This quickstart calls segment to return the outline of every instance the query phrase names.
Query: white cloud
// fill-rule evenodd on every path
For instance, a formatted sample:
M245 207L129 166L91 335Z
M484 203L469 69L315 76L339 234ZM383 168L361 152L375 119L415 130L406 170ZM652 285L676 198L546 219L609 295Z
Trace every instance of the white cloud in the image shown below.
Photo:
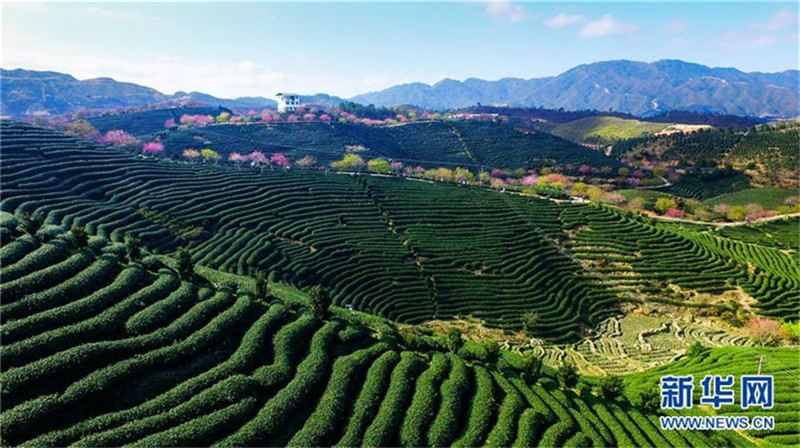
M660 29L664 32L672 34L677 34L683 31L688 25L688 20L684 18L677 18L672 20Z
M331 75L323 66L315 71L311 60L307 62L309 66L295 71L274 68L252 60L217 60L189 61L174 55L163 54L144 60L134 60L121 56L101 56L84 54L75 49L51 46L35 47L35 40L11 26L5 26L2 31L4 44L2 64L4 68L23 68L33 70L51 70L70 74L79 79L110 77L120 81L131 82L153 88L169 95L178 91L198 91L225 98L248 96L261 96L270 97L280 90L296 91L309 94L322 92L347 97L412 81L409 77L392 74L364 74L359 76ZM413 80L432 82L443 77L438 75Z
M576 25L584 23L589 19L583 15L577 14L573 14L561 13L553 17L546 19L544 23L551 28L562 28Z
M30 1L22 1L8 2L4 1L2 4L2 9L13 10L38 11L45 11L47 8L45 4L40 2Z
M504 0L499 0L487 3L485 11L486 15L496 22L505 23L516 23L529 18L529 16L523 7L510 1Z
M593 38L620 35L632 34L636 32L640 29L640 25L630 23L620 22L614 19L609 13L600 18L586 23L578 32L578 36L584 38Z
M781 10L765 21L752 23L742 28L726 32L718 39L711 43L712 47L733 51L757 49L771 46L782 43L791 43L797 41L797 25L798 17L796 13L788 10Z
M117 9L102 8L98 6L90 6L85 10L88 14L100 19L109 20L136 20L149 19L145 15L138 11L132 11ZM148 17L151 19L158 19L154 17Z
M755 30L770 31L781 31L792 28L796 28L798 24L798 19L797 14L789 10L781 10L772 16L768 21L751 24L750 27Z

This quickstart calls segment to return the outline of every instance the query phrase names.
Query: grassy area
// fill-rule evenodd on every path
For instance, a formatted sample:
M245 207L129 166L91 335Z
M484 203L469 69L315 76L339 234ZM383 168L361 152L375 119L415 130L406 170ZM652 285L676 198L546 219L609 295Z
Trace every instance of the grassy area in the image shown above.
M635 198L640 198L644 199L648 203L654 202L660 198L674 198L674 195L657 190L637 189L626 189L624 190L619 190L618 193L622 194L629 201Z
M732 206L739 205L743 206L753 203L760 205L767 209L773 209L783 204L787 197L798 196L798 192L796 189L782 188L764 188L760 189L754 188L750 188L744 190L718 195L704 201L705 206L712 207L718 204L727 204Z
M566 139L581 143L593 140L601 139L607 142L655 134L669 127L671 123L654 123L616 117L596 116L576 120L568 123L556 125L552 128L552 133Z

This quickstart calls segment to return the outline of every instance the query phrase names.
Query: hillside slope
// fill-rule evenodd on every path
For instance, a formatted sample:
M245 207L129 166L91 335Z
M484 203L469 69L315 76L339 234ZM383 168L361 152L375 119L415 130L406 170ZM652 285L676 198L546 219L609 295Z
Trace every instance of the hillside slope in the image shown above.
M584 383L580 395L527 368L524 357L501 352L502 362L489 357L484 347L469 341L459 348L437 337L400 332L389 323L337 311L327 317L310 313L304 294L290 290L288 300L256 301L250 287L216 286L200 275L180 278L174 270L148 256L140 262L127 259L124 248L92 237L90 248L72 249L54 233L47 242L24 236L6 219L1 227L8 243L0 253L4 274L13 273L15 280L3 282L2 361L2 443L11 446L490 446L709 446L715 443L737 446L755 446L735 432L662 431L656 416L624 399L602 399L588 392ZM764 374L776 374L778 407L761 413L779 420L778 432L752 435L779 445L796 442L792 429L795 419L797 365L785 365L797 351L746 349L735 371L747 373L758 355L766 355ZM716 374L729 353L714 351L700 364L694 358L664 370L672 374L704 372L704 365L714 365ZM655 387L652 377L632 377L627 381L639 387Z
M614 168L620 165L618 161L601 153L543 132L521 132L510 126L501 123L452 121L413 122L405 125L375 127L358 124L286 123L234 125L217 125L198 128L184 128L164 132L161 137L169 154L179 155L182 149L208 147L226 155L234 151L242 153L257 150L282 153L294 160L311 154L324 166L340 158L352 147L360 148L357 153L366 159L381 157L402 161L407 165L466 167L474 170L496 168L516 169L569 164L576 167L582 164L599 167L606 165Z
M646 122L637 120L603 116L589 117L561 124L545 125L544 129L553 134L571 141L582 143L605 143L623 139L639 137L646 135L652 135L668 129L673 124L669 123Z
M139 236L151 250L166 254L181 246L188 247L195 263L240 275L267 270L277 278L302 286L322 284L330 288L336 303L408 323L470 315L484 320L490 326L519 331L525 313L537 313L531 333L555 341L575 340L589 327L618 312L615 306L621 297L657 298L665 284L700 293L716 294L741 288L755 299L754 310L766 316L789 319L800 311L799 272L797 253L727 240L707 231L678 230L632 215L590 204L566 204L452 184L437 184L368 176L328 175L313 171L262 171L256 168L183 163L137 155L72 139L60 133L6 121L0 127L3 144L2 211L40 213L47 224L67 229L76 224L119 243L127 235Z

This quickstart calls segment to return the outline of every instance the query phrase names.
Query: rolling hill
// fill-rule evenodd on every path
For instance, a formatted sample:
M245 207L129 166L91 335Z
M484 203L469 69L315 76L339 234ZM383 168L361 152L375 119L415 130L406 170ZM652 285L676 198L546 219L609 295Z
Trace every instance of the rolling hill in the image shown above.
M800 269L795 256L770 248L724 241L709 233L684 232L649 223L646 219L596 205L561 203L536 198L502 194L477 187L350 175L332 175L306 170L275 171L145 158L109 147L99 147L49 130L3 121L3 211L41 213L45 223L67 229L77 224L114 241L123 241L126 234L138 235L155 253L168 253L186 245L198 264L238 274L269 270L278 278L302 286L324 284L332 290L336 303L408 323L473 315L498 328L521 329L523 315L533 310L538 315L535 333L551 340L571 340L612 313L621 297L651 295L664 280L701 293L719 293L740 287L758 301L756 308L764 315L786 319L800 310L797 287ZM754 273L743 267L749 262L759 267Z
M692 319L736 315L741 307L751 314L792 323L800 310L800 260L783 223L772 223L762 230L782 237L768 241L752 227L723 234L708 227L663 223L599 204L559 202L460 185L301 170L278 171L151 157L85 141L49 130L3 119L0 123L3 198L0 202L0 333L1 433L3 446L459 446L624 447L797 446L798 348L749 346L669 351L669 341L700 341L712 345L754 345L752 341L669 320L671 310L695 310ZM669 415L772 416L776 423L774 431L664 431L647 393L658 387L661 375L752 374L775 376L775 405L770 410L699 406L699 387L695 387L694 410L665 412ZM616 393L608 392L611 379L563 374L574 359L612 373L615 365L643 363L657 368L622 376ZM648 317L658 325L630 328L618 318L639 304L658 308ZM527 343L512 348L471 334L464 320L504 338L519 335ZM325 304L317 285L330 292L331 308Z
M17 446L533 446L709 446L715 443L756 447L754 436L777 446L796 444L797 365L795 349L719 349L702 353L650 373L626 377L628 396L601 398L589 391L595 379L583 379L580 392L559 386L551 369L539 370L529 356L490 350L484 344L398 330L392 323L335 309L328 315L313 314L306 294L280 284L270 284L272 295L267 301L256 297L251 283L216 285L206 273L182 277L171 266L175 260L129 259L121 247L94 242L89 248L72 247L58 235L48 242L17 233L0 253L4 277L12 272L15 280L3 282L2 413L3 444ZM776 406L761 413L777 420L776 431L741 434L736 432L666 431L659 428L657 414L636 404L636 391L656 387L659 373L752 373L761 355L766 361L762 373L776 375ZM18 231L3 220L4 235Z
M161 137L169 154L179 155L182 150L188 148L209 147L225 155L233 151L244 152L259 150L282 153L294 159L310 155L325 165L342 157L347 151L347 147L359 147L359 154L366 158L384 157L406 163L427 166L462 166L476 170L480 168L533 168L547 165L586 164L599 167L606 165L617 167L619 162L598 152L543 132L522 132L504 124L487 122L452 122L432 121L410 123L402 125L374 127L357 124L288 123L232 125L217 125L198 128L183 128L162 133Z

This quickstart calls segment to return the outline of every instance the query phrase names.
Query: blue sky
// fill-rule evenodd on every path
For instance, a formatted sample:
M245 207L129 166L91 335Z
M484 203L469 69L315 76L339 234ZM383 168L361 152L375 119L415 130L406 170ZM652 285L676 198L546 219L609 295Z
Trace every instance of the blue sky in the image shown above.
M486 3L464 2L412 3L384 2L262 3L2 3L2 67L63 71L82 79L101 76L148 85L166 93L196 90L224 97L245 96L273 96L277 91L324 92L345 97L412 81L432 83L447 77L461 80L472 77L494 80L505 77L529 78L556 75L580 64L613 59L652 61L668 58L751 71L775 72L798 67L798 2L670 2L635 2L611 3L585 2L502 2Z

